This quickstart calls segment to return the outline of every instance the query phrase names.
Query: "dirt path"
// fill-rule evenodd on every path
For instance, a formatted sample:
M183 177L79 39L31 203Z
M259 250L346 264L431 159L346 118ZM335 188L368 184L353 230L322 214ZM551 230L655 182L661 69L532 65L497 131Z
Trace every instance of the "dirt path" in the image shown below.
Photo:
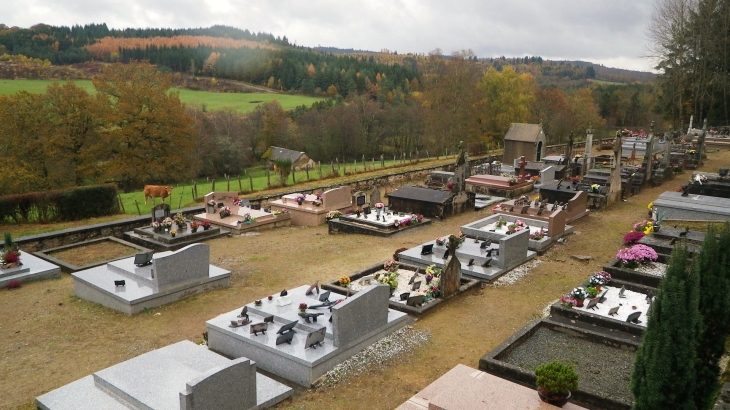
M387 239L358 235L327 235L327 227L293 227L264 232L258 235L223 238L211 241L211 263L233 270L232 287L181 301L132 317L74 298L72 278L65 274L61 279L27 284L15 291L0 290L0 409L33 409L34 397L104 368L151 350L185 339L200 342L205 328L205 321L260 297L292 287L335 278L390 258L395 248L415 246L434 237L458 232L459 226L491 214L485 210L455 217ZM557 245L539 259L543 262L515 285L473 291L451 301L417 322L413 327L431 332L432 339L412 357L389 363L349 382L332 388L314 390L298 389L292 401L282 404L280 408L313 409L392 409L460 362L477 368L479 358L502 342L532 319L540 316L542 309L611 260L621 245L621 238L633 223L646 217L648 204L662 192L673 189L688 179L691 173L687 172L660 187L643 189L642 193L603 212L593 212L576 223L576 231L564 245ZM725 151L711 156L706 170L715 170L728 164L730 155ZM593 255L596 259L587 263L571 260L573 254Z

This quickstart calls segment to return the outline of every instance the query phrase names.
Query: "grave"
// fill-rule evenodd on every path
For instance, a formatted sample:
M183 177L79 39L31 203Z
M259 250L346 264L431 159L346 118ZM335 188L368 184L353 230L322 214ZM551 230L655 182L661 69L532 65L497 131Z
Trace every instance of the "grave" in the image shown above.
M188 410L203 409L267 409L293 395L293 389L257 372L256 363L246 358L232 360L212 352L206 348L186 340L141 355L82 378L36 398L37 408L44 410L85 410L172 409Z
M498 214L461 226L460 230L470 238L489 239L493 241L498 241L509 234L507 226L519 220L525 223L529 229L530 235L544 233L543 239L528 239L528 249L542 254L560 238L574 232L574 227L565 223L566 212L561 209L552 212L547 211L538 219L529 214L520 214L518 206L514 206L514 211L509 213L509 207L502 211L494 211ZM503 226L497 227L499 219L507 223ZM535 213L539 211L534 208ZM551 207L547 204L546 208Z
M431 224L431 219L421 217L419 222L418 215L394 212L386 207L383 210L376 208L369 210L369 213L351 213L342 215L339 217L328 220L328 231L330 234L341 233L350 233L363 234L387 237L415 228Z
M524 156L519 158L519 174L514 176L482 175L473 175L465 180L466 190L470 192L501 196L507 198L515 198L521 195L532 191L534 186L533 182L530 178L530 174L526 173L525 168L527 164Z
M588 193L584 191L579 190L573 185L559 180L557 183L551 183L541 184L539 188L539 199L550 204L560 203L561 204L567 204L566 213L566 223L571 223L588 214Z
M95 261L82 265L77 265L55 256L59 253L74 249L97 245L107 242L113 243L123 247L129 248L129 254L140 252L146 252L151 249L144 247L113 237L104 237L101 238L43 250L33 253L37 256L45 260L61 267L63 271L69 273L91 268L97 266L103 265L113 261L129 257L129 255L99 261Z
M527 387L459 363L453 368L399 406L395 410L461 410L465 409L498 410L516 409L525 410L553 410L557 407L541 401L534 387ZM568 410L578 410L584 408L572 403L568 403L561 408Z
M426 281L424 268L403 263L399 263L398 274L399 272L398 288L393 291L389 299L389 305L391 309L401 311L418 317L451 298L442 296L427 300L420 306L412 306L407 304L407 300L401 300L400 295L407 292L409 296L423 294L428 289L430 284ZM348 276L351 281L348 287L341 286L338 279L322 284L322 289L332 291L342 295L355 294L378 281L373 277L379 273L385 273L382 262ZM457 295L478 285L478 280L461 277ZM411 290L410 280L422 282L416 291Z
M206 292L217 288L229 286L230 272L209 264L209 244L192 244L174 252L168 251L154 254L150 266L135 266L135 256L107 263L108 264L73 273L75 295L82 299L101 304L115 310L129 314L136 314L147 308L152 308L176 301L202 292ZM124 286L116 285L123 281Z
M212 192L204 196L206 212L194 215L193 219L200 222L206 221L215 226L228 231L234 234L240 234L245 232L263 230L289 226L293 223L289 213L278 210L270 212L258 209L254 209L247 200L243 200L238 197L237 192ZM221 217L220 212L223 207L229 207L231 215ZM212 203L216 204L213 206L209 205Z
M342 187L331 189L326 191L319 196L317 195L296 193L284 195L280 198L269 203L271 208L272 212L286 212L291 218L291 224L299 226L317 226L325 223L327 213L331 211L339 211L344 214L353 207L351 191L349 186L342 186ZM365 199L363 196L363 205Z
M0 288L6 288L10 282L18 282L22 283L41 280L61 278L61 271L60 267L52 263L46 261L29 253L21 251L20 260L22 265L10 268L0 268Z
M668 221L725 221L730 220L730 199L711 196L689 194L685 197L682 192L664 192L653 202L655 211L664 213L664 219L665 223Z
M575 307L569 308L562 306L560 300L549 307L552 317L561 316L573 321L586 323L591 326L597 326L638 336L642 335L647 325L647 317L650 303L647 299L647 295L655 295L657 289L625 282L619 287L618 283L610 286L603 285L598 296L593 299L586 299L583 307ZM637 313L639 311L641 323L635 324L626 321L629 315ZM590 308L591 301L595 301L595 306Z
M631 372L636 352L642 339L634 335L579 323L557 322L552 319L534 320L518 331L504 342L480 359L478 369L525 386L535 386L536 377L533 371L537 366L555 360L572 364L579 377L579 389L572 392L571 402L589 408L627 410L631 408L633 398L629 389ZM601 359L609 356L610 360Z
M448 190L412 185L405 185L388 194L388 202L391 210L412 214L420 214L429 218L436 218L441 219L448 216L474 209L475 198L475 194L466 192L455 193Z
M503 237L489 243L483 240L477 243L473 240L468 238L456 249L456 256L460 262L462 274L474 278L484 281L490 281L535 257L536 252L528 250L529 233L526 229ZM447 261L445 257L447 249L445 245L439 245L433 240L407 250L398 254L399 261L424 268L431 265L435 265L443 270ZM433 253L424 255L420 252L423 245L433 245ZM471 266L468 262L473 259Z
M665 225L659 228L655 227L653 232L641 238L638 243L646 245L651 247L659 254L667 258L671 253L677 243L682 244L687 246L687 250L692 254L698 253L705 236L704 232L675 228Z
M410 320L407 314L388 309L390 291L388 285L372 285L349 297L332 293L306 294L310 287L305 285L287 291L286 295L263 299L245 306L252 323L248 325L231 327L231 322L236 320L241 309L237 309L218 316L206 322L209 348L228 357L247 357L255 361L259 368L302 386L309 387L320 377L337 365L376 341L408 324ZM300 317L298 308L301 303L307 304L306 313L323 313L316 322ZM306 340L320 340L322 331L325 339L319 345L310 346ZM258 327L259 322L267 328L264 334ZM277 344L277 339L285 337L289 340ZM251 330L256 327L256 334Z
M690 181L693 181L687 187L688 194L693 195L700 195L724 198L730 198L730 178L728 178L728 170L723 168L719 173L699 172L693 172Z

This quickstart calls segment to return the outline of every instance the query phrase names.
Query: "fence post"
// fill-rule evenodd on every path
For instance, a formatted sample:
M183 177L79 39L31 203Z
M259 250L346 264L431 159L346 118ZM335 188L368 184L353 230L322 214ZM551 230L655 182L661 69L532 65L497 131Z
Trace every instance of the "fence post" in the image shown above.
M215 192L215 181L216 181L214 177L212 180L212 186L211 191L214 192Z
M270 179L270 173L268 169L266 171L267 182L267 186L269 187L271 186Z
M242 193L243 192L241 180L241 178L240 173L238 177L239 191Z
M136 199L134 199L135 205L138 211L138 213L141 217L141 211L139 207L139 205Z
M252 176L251 174L248 174L250 185L250 189L252 193L254 190Z
M227 192L230 192L230 176L226 175L227 185Z

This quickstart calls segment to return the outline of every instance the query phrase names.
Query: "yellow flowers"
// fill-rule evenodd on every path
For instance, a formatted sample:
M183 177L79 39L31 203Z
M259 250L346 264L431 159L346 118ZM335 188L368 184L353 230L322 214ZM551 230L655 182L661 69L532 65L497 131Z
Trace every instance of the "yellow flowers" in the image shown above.
M650 212L653 208L653 202L649 203L647 207L649 211L650 209Z
M349 276L341 276L338 281L341 286L347 286L350 284L351 280Z

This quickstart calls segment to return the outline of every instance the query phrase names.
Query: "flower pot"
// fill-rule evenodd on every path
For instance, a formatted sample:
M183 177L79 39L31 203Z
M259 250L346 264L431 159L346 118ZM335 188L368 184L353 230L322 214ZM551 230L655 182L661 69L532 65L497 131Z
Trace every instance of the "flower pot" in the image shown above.
M542 401L548 403L557 407L563 407L568 402L572 395L572 394L569 390L567 396L550 396L543 394L538 387L538 395Z
M599 285L594 286L596 289L599 294L601 291L601 286Z
M209 229L212 227L206 226L204 226L203 229L204 231Z
M174 237L172 238L176 237L176 234L173 233L172 235L171 233L171 237Z
M576 304L577 302L576 306L579 307L583 307L584 305L584 299L576 299Z
M299 309L300 312L305 313L306 311L306 309Z
M191 228L191 232L195 233L196 231L197 233L197 229L199 228Z

